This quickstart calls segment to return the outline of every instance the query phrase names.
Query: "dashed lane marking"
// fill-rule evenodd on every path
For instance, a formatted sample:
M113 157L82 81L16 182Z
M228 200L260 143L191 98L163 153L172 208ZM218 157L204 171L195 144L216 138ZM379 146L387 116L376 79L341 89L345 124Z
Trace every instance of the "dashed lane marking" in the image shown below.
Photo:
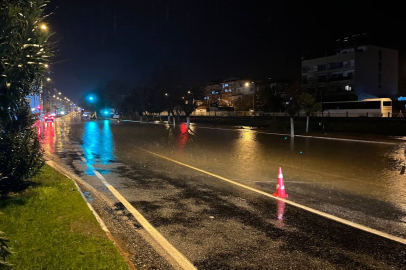
M197 268L182 254L171 244L166 240L166 238L159 233L142 215L142 214L135 209L113 186L108 183L105 179L97 170L93 170L93 172L101 181L112 193L126 208L134 217L140 224L160 245L176 262L182 269L188 270L190 269L197 270Z
M282 201L286 203L309 212L319 215L326 218L349 226L369 233L374 234L406 245L406 239L389 234L357 223L337 217L333 215L296 203L292 201L276 197L268 193L255 188L251 187L245 185L234 181L213 173L206 171L184 163L178 161L161 155L138 147L133 146L138 149L146 152L150 154L161 158L178 164L189 168L212 176L224 181L240 187L257 193L276 200Z

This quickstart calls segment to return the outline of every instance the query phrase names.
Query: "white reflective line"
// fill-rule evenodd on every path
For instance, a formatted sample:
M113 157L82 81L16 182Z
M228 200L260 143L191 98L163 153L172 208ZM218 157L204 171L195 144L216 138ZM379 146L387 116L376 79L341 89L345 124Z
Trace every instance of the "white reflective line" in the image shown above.
M404 143L406 143L406 141L392 142L374 141L358 139L347 139L343 138L327 137L316 136L304 135L295 135L295 137L307 138L318 139L332 140L345 141L351 142L368 143L379 144L394 145L398 145ZM290 137L290 135L288 134L279 133L267 132L260 131L253 129L235 129L217 128L207 127L194 124L193 125L194 127L206 129L222 130L231 131L237 131L256 132L262 134L274 135L281 136ZM141 122L139 121L127 120L123 120L121 121L136 122ZM167 124L165 123L154 123L157 124Z
M394 145L398 145L402 143L405 143L405 141L393 142L372 141L367 140L349 139L342 138L324 137L315 136L303 135L295 135L296 137L311 138L319 139L332 140L347 141L351 142L370 143L381 144Z
M101 180L106 180L104 178L97 170L93 170L93 171L97 177Z
M402 143L406 143L406 141L392 142L372 141L368 140L356 139L347 139L343 138L325 137L315 136L305 135L295 135L295 137L309 138L318 139L332 140L345 141L353 142L368 143L382 144L393 145L398 145ZM273 135L289 137L291 136L288 134L265 132L255 130L245 129L232 129L218 128L206 127L197 125L194 127L209 129L227 130L234 131L238 131L255 132L263 134Z
M149 234L150 236L154 238L157 242L166 252L170 257L172 257L181 268L187 270L197 270L197 268L182 254L163 236L143 217L141 213L136 210L113 186L108 183L105 179L97 170L92 170L95 174L101 181L112 193L126 208Z
M246 189L263 195L276 200L282 201L293 206L321 216L338 222L364 231L370 233L404 244L406 244L406 239L399 237L365 226L327 213L296 203L292 201L276 197L266 192L245 185L215 174L192 166L169 158L141 148L134 147L150 154L192 169L212 176L232 184Z

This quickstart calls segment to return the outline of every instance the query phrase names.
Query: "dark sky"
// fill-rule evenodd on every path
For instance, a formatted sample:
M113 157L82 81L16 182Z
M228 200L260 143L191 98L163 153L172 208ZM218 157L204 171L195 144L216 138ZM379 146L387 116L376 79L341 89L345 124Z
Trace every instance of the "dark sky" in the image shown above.
M382 1L318 1L278 1L184 0L151 0L143 1L131 0L51 0L50 10L57 8L54 15L48 19L51 30L55 32L54 39L59 42L57 55L51 68L51 76L56 87L76 102L82 92L88 92L110 80L120 80L133 87L146 84L150 79L153 70L166 66L174 67L182 73L187 83L194 84L203 84L212 79L223 79L235 75L254 78L300 78L300 58L303 52L325 50L329 43L339 38L365 32L382 41L382 45L401 50L406 47L402 29L405 24L401 8Z

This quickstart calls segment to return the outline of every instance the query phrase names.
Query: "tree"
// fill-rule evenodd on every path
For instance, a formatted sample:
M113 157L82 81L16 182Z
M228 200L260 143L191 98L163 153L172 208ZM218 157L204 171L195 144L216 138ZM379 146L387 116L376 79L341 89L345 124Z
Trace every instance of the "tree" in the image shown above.
M300 83L296 83L292 85L286 90L287 101L286 102L286 112L289 114L290 118L291 137L294 137L294 117L297 112L299 112L300 108L299 98L301 94L301 87Z
M204 92L203 88L199 87L191 87L187 90L183 88L179 88L181 94L183 91L183 95L177 102L182 109L184 111L187 118L187 127L191 126L190 125L190 116L193 111L197 108L197 104L198 100L202 99L203 93Z
M9 180L23 180L29 178L39 170L43 163L41 158L42 152L36 132L31 129L34 119L30 112L28 104L24 97L31 94L39 94L44 81L46 66L51 56L54 44L48 41L51 35L47 30L44 20L45 19L44 10L46 6L46 1L40 0L2 0L0 5L0 84L0 173Z
M261 87L258 93L258 102L262 109L271 112L277 112L285 110L284 103L282 98L280 94L275 91L275 89L273 89L269 86L265 87Z
M244 95L242 97L238 97L236 101L234 103L234 109L237 111L247 111L251 108L252 108L253 103L252 96L248 96Z
M309 93L302 93L299 97L299 101L300 107L301 107L305 110L307 118L306 125L306 133L308 132L309 126L309 117L312 112L315 112L320 110L321 108L321 104L319 103L315 103L315 97Z
M167 66L159 69L156 69L153 73L151 81L151 85L154 90L155 95L154 98L154 102L160 103L164 104L165 110L168 111L168 122L170 122L170 116L171 112L174 117L174 109L179 99L182 95L182 84L181 75L180 71L178 67L171 67Z

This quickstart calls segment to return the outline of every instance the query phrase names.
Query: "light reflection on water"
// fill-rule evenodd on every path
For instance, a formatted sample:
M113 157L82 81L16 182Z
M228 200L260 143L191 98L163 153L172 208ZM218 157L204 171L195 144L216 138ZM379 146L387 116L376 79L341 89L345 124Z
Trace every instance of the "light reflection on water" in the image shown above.
M88 163L92 165L98 163L105 165L109 164L113 161L114 157L113 150L114 152L114 147L112 134L110 128L110 124L109 120L104 120L102 123L102 127L98 126L100 122L90 121L85 124L84 129L82 140L83 142L82 146L84 152L84 156Z

